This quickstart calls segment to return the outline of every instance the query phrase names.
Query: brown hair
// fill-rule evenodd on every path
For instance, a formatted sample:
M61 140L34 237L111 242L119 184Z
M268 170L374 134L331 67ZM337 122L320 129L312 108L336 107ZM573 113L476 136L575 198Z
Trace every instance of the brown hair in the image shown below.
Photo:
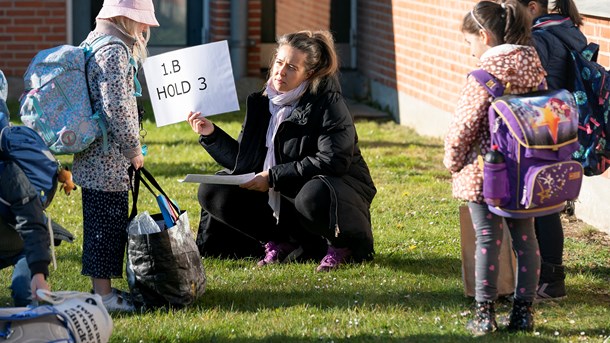
M531 24L524 8L513 0L509 0L502 4L490 1L482 1L476 4L472 10L463 19L461 30L466 33L477 34L479 30L484 29L492 35L495 45L505 44L531 45Z
M278 46L274 58L271 62L269 72L272 72L274 60L280 47L287 45L306 54L305 67L307 72L312 73L309 77L310 85L310 91L315 94L321 82L328 77L336 77L339 66L338 58L335 49L333 35L328 31L300 31L298 32L286 34L277 39Z
M555 0L553 8L550 10L559 14L565 17L569 17L576 27L580 27L584 24L583 19L578 10L573 0ZM549 0L518 0L520 4L521 4L527 7L531 1L535 1L543 10L545 14L549 14L548 4L549 6Z

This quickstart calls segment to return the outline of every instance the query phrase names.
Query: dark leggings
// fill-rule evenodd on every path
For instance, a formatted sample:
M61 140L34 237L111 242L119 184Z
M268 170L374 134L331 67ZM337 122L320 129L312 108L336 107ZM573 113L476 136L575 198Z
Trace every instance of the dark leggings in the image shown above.
M475 269L475 276L476 290L475 299L479 302L497 300L498 263L503 234L502 230L510 229L512 247L516 254L517 260L515 299L531 302L535 297L540 271L540 261L538 244L535 236L532 219L515 219L505 218L508 228L504 228L503 218L490 212L487 205L470 202L468 204L476 236Z
M562 258L564 247L564 235L559 212L549 215L535 218L535 230L539 245L542 262L560 265L562 265Z

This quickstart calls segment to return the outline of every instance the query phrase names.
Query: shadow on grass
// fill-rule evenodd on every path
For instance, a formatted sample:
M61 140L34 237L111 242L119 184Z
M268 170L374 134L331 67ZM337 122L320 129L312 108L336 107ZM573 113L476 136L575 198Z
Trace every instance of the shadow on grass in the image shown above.
M200 336L199 341L204 342L252 343L263 342L330 342L385 342L389 343L432 342L471 342L475 341L484 342L494 341L499 342L515 342L517 337L513 335L505 335L498 333L486 336L476 338L469 335L461 335L453 333L441 334L416 334L407 336L375 335L366 334L362 335L351 335L348 337L331 337L327 336L313 337L306 338L301 336L277 335L273 335L258 339L250 337L244 338L229 338L220 335L205 333ZM525 337L521 336L517 338L519 342L555 342L555 340L537 337Z
M13 299L9 296L0 296L0 307L13 307ZM8 289L8 286L7 287Z
M461 272L461 260L457 258L441 257L411 258L403 253L393 253L389 254L377 255L371 263L396 271L404 272L412 274L429 274L445 278L459 276Z
M361 148L365 148L369 149L374 148L402 148L406 149L411 146L419 147L424 148L431 148L440 149L444 146L440 144L431 144L416 142L402 142L380 141L374 141L360 140L358 143Z
M552 329L546 329L542 326L538 325L535 330L539 332L543 335L551 336L555 336L556 332L559 333L559 338L569 336L575 336L580 337L580 341L588 341L591 339L595 340L598 339L601 341L607 338L610 338L610 326L603 328L596 328L591 330L579 329L577 328L568 330L562 329L558 330ZM582 334L584 331L584 335Z
M606 280L610 277L610 267L602 266L596 266L588 267L578 266L576 267L567 267L565 272L567 275L574 274L585 274L592 275L598 278Z
M364 116L360 116L354 117L354 123L365 122L373 122L381 124L386 123L395 123L395 120L388 115L389 116L378 117Z
M311 284L295 291L255 289L209 289L197 305L203 309L219 309L223 311L255 312L265 309L280 309L298 306L316 307L322 309L348 309L390 307L402 306L406 308L413 307L417 308L432 309L444 308L453 306L458 307L468 306L471 300L461 296L460 291L449 287L444 291L424 292L412 292L412 295L400 290L384 291L372 286L373 289L367 289L340 291L325 289L317 289Z

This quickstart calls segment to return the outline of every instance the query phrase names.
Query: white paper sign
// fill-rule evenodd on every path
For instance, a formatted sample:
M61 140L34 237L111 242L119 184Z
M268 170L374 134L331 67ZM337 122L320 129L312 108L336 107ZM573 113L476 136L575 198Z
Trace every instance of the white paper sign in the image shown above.
M255 177L255 173L247 173L249 174L229 175L221 175L191 174L187 174L183 180L179 180L179 182L207 183L216 184L235 185L239 185L247 182L251 180Z
M205 116L235 111L239 110L239 105L233 75L227 41L221 41L177 50L150 57L145 60L143 67L156 122L158 127L185 121L190 111L199 111Z

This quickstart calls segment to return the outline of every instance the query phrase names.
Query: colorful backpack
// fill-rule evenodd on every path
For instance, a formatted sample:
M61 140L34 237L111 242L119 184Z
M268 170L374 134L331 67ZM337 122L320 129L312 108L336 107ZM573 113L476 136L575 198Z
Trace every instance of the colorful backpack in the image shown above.
M109 44L120 44L126 49L130 57L130 67L136 68L136 62L131 56L127 47L120 39L110 35L104 35L99 37L90 44L83 42L79 47L64 45L41 51L32 60L24 76L25 86L25 91L21 99L20 115L23 123L37 132L54 154L74 154L84 150L96 139L102 136L105 150L107 148L107 136L106 123L102 113L93 111L88 86L86 71L87 62L100 48ZM134 80L137 96L141 95L141 87L134 73Z
M600 45L591 42L581 51L574 50L560 35L555 35L564 45L571 55L572 68L569 69L569 79L574 96L579 110L578 135L579 149L573 153L573 158L581 163L587 176L602 174L610 165L610 143L608 139L610 132L609 114L610 110L610 73L602 66L596 62Z
M483 194L491 212L504 217L515 218L537 217L561 211L565 206L565 201L577 199L580 190L583 174L583 169L580 163L572 160L571 155L578 147L577 137L578 125L578 109L571 93L567 90L545 91L541 90L525 94L513 95L503 95L505 89L501 82L485 71L481 69L470 73L491 94L493 98L488 114L492 145L492 150L485 157Z

